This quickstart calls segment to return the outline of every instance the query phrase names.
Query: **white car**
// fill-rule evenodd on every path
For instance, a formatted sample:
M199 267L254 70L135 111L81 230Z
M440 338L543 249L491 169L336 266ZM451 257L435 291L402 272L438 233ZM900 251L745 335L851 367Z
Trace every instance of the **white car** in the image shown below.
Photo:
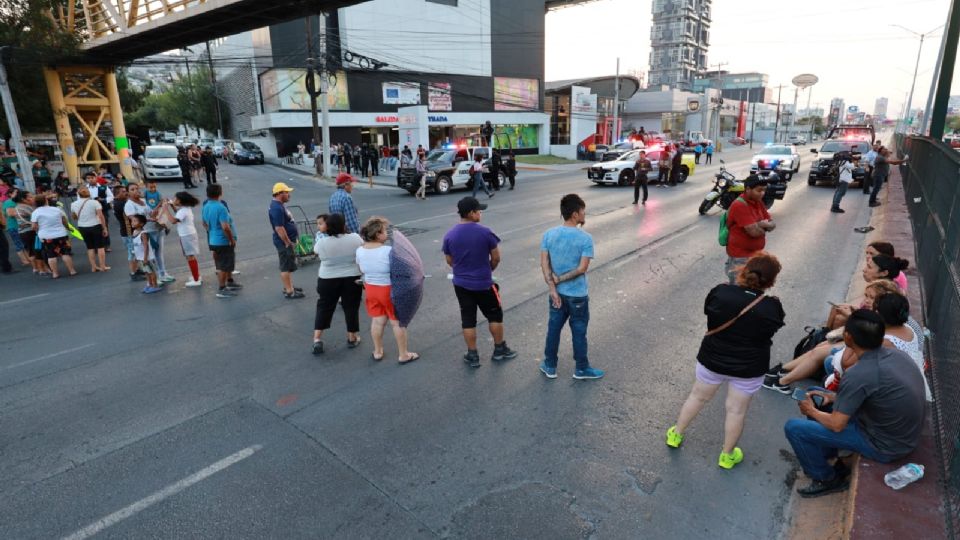
M634 167L639 156L640 150L634 150L624 154L617 158L594 165L587 169L587 178L596 184L614 184L622 186L629 185L634 182L635 174ZM659 164L663 151L661 147L652 147L645 150L647 159L651 161L652 170L648 174L649 182L657 181L659 170ZM677 178L678 182L683 183L695 170L695 159L693 153L682 153L680 172Z
M770 144L758 153L753 156L751 163L751 173L759 173L775 171L779 174L786 180L791 179L793 174L798 173L800 166L800 156L795 146L788 144Z
M176 146L172 145L152 145L146 147L143 154L140 159L141 170L144 176L145 180L180 180L182 176L180 165L178 161L178 150Z

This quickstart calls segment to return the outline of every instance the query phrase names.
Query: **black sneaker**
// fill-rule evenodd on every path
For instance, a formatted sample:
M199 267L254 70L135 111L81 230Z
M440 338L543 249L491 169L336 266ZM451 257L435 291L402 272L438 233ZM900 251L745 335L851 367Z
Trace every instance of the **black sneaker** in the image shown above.
M477 368L481 366L478 353L476 350L469 350L463 357L464 362L468 363L470 367Z
M846 211L841 208L831 208L831 212L836 213L846 213L844 212Z
M797 493L802 497L807 498L815 498L832 493L846 490L849 486L849 478L837 475L833 479L825 481L813 480L808 486L797 489Z
M780 383L780 374L773 375L768 373L764 375L764 379L762 385L763 387L789 396L792 392L792 388L788 385L784 385Z
M511 360L517 357L518 353L508 347L505 341L499 345L495 345L495 348L491 358L492 361L498 361Z
M315 355L319 355L323 354L324 350L323 342L321 341L316 341L313 343L312 350L312 354Z
M237 291L242 289L244 287L240 284L235 282L228 282L225 287L228 290L233 291Z
M300 291L294 290L293 292L289 293L284 292L283 295L286 299L301 299L305 297L304 293Z

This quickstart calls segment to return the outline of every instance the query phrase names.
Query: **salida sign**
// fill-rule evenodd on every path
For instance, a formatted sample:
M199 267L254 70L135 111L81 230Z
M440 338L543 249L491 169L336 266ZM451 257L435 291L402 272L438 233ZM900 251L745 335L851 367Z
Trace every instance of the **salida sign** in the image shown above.
M396 115L379 115L374 118L377 123L393 123L391 124L399 123L399 117ZM429 115L427 118L429 122L445 123L448 122L448 117L441 115Z

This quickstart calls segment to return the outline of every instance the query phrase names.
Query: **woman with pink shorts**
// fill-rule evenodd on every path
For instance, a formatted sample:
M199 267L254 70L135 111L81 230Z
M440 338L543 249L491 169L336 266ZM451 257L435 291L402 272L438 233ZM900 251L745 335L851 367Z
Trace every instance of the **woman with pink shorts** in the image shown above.
M711 290L705 301L708 331L702 340L698 355L693 389L681 409L676 424L668 429L666 439L667 446L678 448L684 440L684 432L703 407L712 400L722 383L729 383L725 407L724 440L718 463L721 468L730 469L743 460L743 451L736 445L743 429L744 419L752 397L761 387L765 373L769 368L772 337L784 324L785 315L779 299L764 293L774 285L781 266L777 258L761 251L749 259L737 276L736 285L720 284Z

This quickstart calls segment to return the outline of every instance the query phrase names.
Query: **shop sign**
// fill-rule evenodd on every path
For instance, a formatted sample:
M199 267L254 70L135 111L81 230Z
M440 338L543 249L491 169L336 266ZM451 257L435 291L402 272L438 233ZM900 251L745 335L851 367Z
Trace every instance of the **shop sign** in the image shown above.
M453 111L452 106L451 83L429 83L428 88L428 103L430 111Z
M377 123L398 123L399 119L398 116L392 115L382 115L374 117Z
M447 123L448 121L448 117L443 115L432 115L428 116L428 122Z

